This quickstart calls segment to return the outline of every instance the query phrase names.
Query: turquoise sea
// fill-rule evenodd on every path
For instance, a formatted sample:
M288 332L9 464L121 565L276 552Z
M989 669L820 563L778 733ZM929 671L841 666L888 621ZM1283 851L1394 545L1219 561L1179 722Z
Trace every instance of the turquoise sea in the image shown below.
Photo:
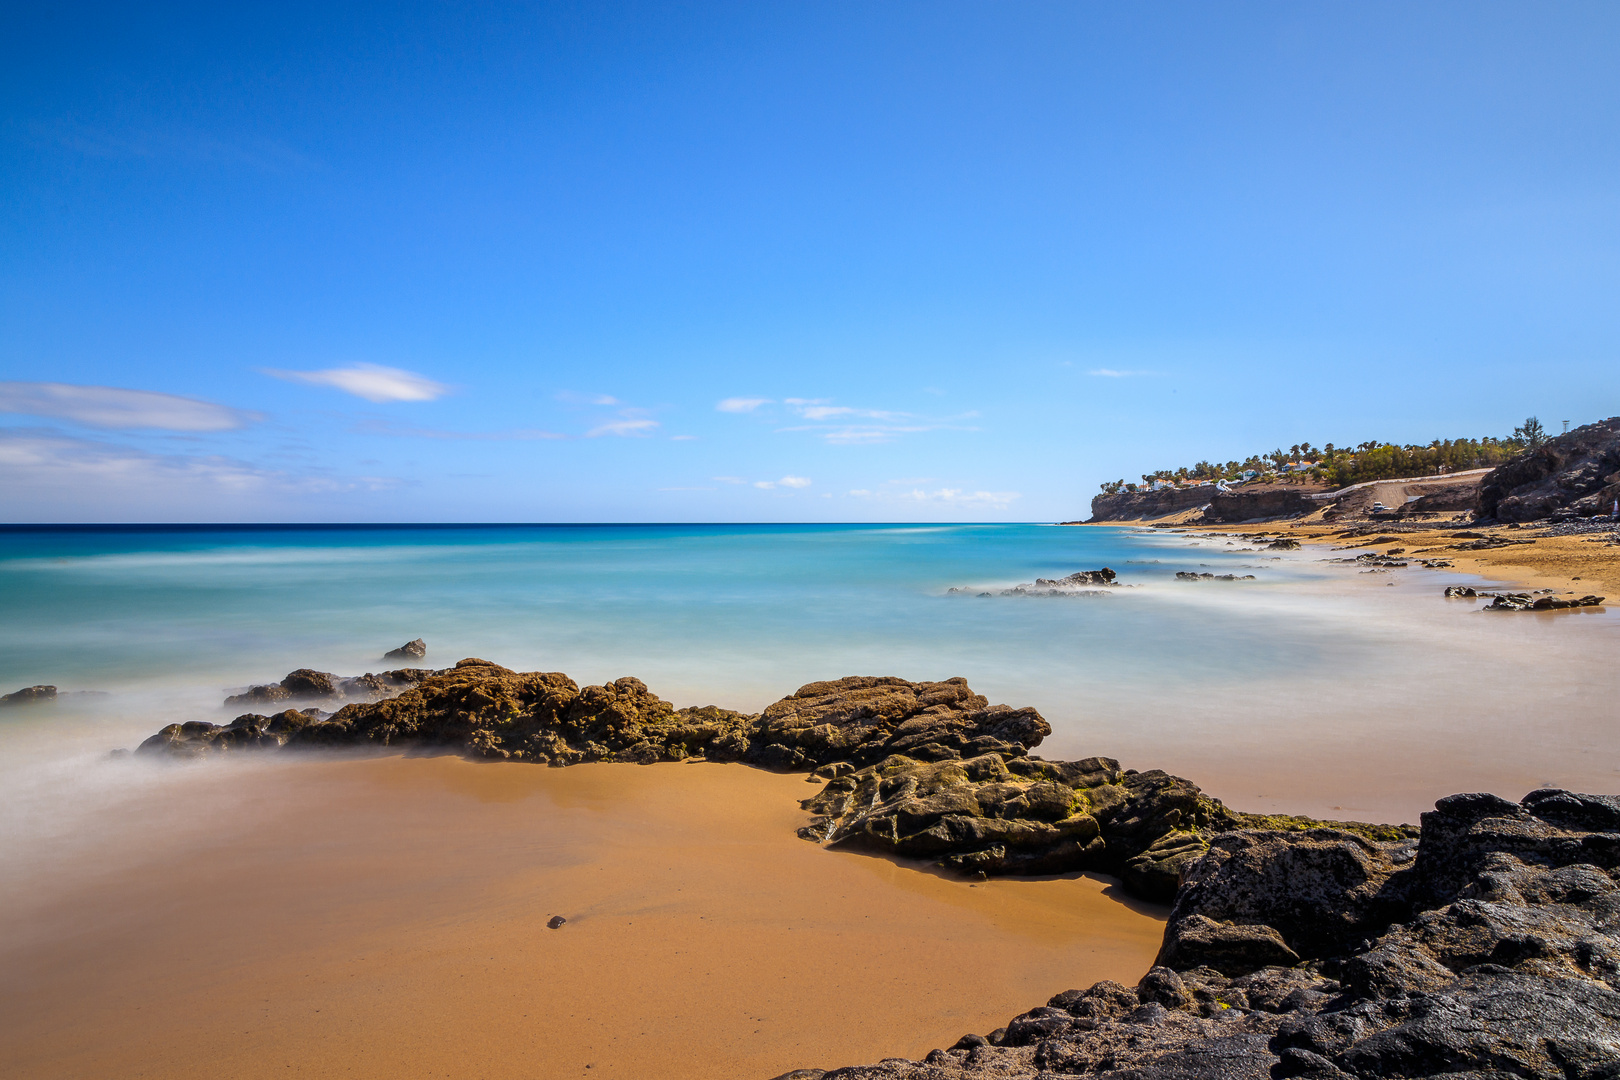
M993 701L1036 706L1054 726L1047 756L1115 755L1129 768L1171 768L1243 808L1407 821L1449 791L1488 788L1516 797L1543 783L1620 791L1619 620L1607 612L1543 616L1486 614L1439 594L1456 576L1411 569L1368 575L1325 548L1276 553L1238 541L1130 527L783 525L6 528L0 534L0 692L47 682L65 694L56 704L0 711L0 779L14 795L0 825L13 842L72 805L110 807L123 783L152 783L142 764L105 758L175 719L226 720L225 692L307 666L349 675L384 669L383 651L422 636L431 667L476 655L516 668L564 671L583 684L634 674L677 705L712 703L754 711L808 681L859 673L934 679L960 675ZM1124 585L1099 596L1051 598L976 594L1108 565ZM1177 581L1177 570L1256 575L1252 582Z

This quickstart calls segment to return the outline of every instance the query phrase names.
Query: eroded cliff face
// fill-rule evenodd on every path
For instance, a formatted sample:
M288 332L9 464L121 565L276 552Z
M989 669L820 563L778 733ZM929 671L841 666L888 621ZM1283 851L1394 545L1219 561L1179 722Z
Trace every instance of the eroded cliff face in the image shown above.
M1527 451L1484 476L1477 498L1480 515L1509 523L1536 520L1564 510L1582 518L1609 513L1620 496L1620 416L1574 429L1548 441L1537 450Z
M1317 503L1305 497L1307 489L1277 484L1254 484L1235 488L1217 494L1211 500L1205 516L1210 521L1230 523L1299 515L1311 512L1317 508Z
M1092 499L1089 523L1140 520L1161 517L1206 505L1217 490L1212 486L1130 493L1100 494Z

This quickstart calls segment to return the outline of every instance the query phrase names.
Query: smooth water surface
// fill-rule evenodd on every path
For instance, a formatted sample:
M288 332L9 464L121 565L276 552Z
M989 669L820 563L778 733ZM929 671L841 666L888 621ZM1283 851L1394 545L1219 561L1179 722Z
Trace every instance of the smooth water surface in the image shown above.
M935 679L961 675L993 701L1037 706L1055 727L1046 756L1115 755L1128 767L1176 770L1243 808L1411 820L1437 796L1471 786L1515 796L1546 782L1606 791L1620 788L1620 739L1615 738L1617 620L1605 612L1547 616L1484 614L1438 594L1455 577L1416 569L1364 575L1323 548L1278 553L1215 537L1133 528L942 525L936 526L513 526L21 529L0 530L0 690L50 682L67 694L57 704L0 712L0 777L15 794L5 827L16 838L53 805L64 775L92 806L137 765L88 767L175 719L228 720L225 692L305 666L347 674L383 670L382 651L423 636L431 667L477 655L515 668L565 671L583 684L634 674L677 705L712 703L754 711L808 681L860 673ZM1125 585L1098 596L1051 598L976 594L1107 564ZM1243 582L1178 582L1178 569L1257 575Z

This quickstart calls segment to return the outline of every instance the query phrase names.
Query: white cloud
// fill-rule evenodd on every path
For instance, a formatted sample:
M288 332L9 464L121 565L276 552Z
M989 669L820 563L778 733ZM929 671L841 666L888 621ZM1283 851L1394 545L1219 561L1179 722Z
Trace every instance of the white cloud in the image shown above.
M35 429L0 429L0 487L6 491L9 519L71 521L262 520L289 505L298 509L309 496L336 495L397 487L400 481L384 477L348 478L302 475L263 468L221 456L160 455L94 440L74 438L55 431Z
M292 371L265 369L263 373L285 380L332 387L369 401L378 403L402 401L430 401L449 393L449 387L419 374L395 368L365 363L359 363L347 367L312 371Z
M932 492L917 489L899 494L897 498L925 503L934 503L953 506L1005 509L1022 495L1016 492L967 491L963 489L942 488Z
M34 382L0 382L0 411L63 419L106 429L155 429L194 432L232 430L261 419L261 415L209 402L155 392L100 386Z
M1140 370L1119 370L1107 368L1098 368L1087 371L1088 375L1097 377L1118 378L1125 378L1147 376L1154 376L1155 372Z
M608 435L627 437L643 437L651 434L653 430L660 426L657 421L644 418L625 418L604 423L586 432L586 437L597 437Z
M699 437L691 435L675 435L669 437L671 441L696 441Z
M943 419L922 417L907 412L833 405L830 399L787 398L783 400L798 415L811 423L780 428L779 432L814 432L833 445L877 444L892 441L902 435L937 430L974 430L952 422L978 415L971 412Z
M810 486L812 482L810 478L788 475L776 480L754 481L753 486L760 489L770 490L780 487L795 489L800 489Z
M750 413L762 405L771 403L773 399L745 397L732 397L719 401L715 407L717 411L732 413Z

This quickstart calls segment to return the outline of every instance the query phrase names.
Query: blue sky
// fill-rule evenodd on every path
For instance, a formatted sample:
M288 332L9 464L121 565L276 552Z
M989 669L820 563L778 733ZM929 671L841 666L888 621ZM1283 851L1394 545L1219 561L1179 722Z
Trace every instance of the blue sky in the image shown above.
M1551 427L1620 413L1620 9L1611 4L755 3L309 6L16 5L0 20L0 518L12 521L225 520L1050 520L1083 516L1100 481L1292 444L1504 434L1533 412Z

